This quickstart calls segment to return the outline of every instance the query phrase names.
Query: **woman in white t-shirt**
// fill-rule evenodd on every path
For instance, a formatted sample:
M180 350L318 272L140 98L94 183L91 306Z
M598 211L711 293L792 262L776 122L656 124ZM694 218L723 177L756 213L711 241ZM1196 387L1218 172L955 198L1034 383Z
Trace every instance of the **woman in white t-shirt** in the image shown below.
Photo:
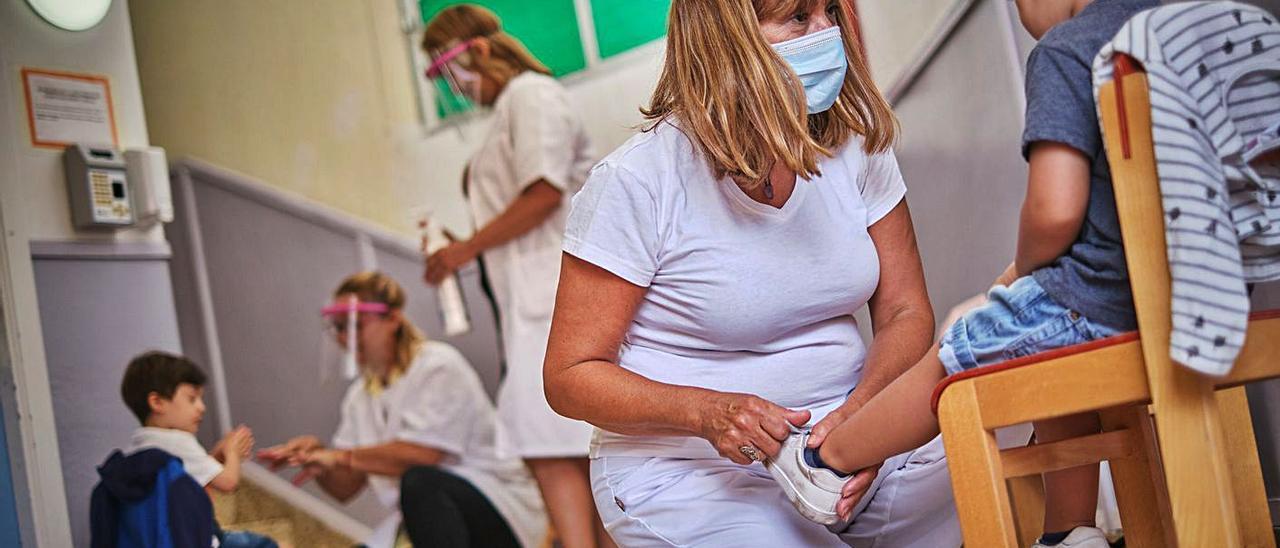
M933 318L898 165L891 151L897 121L869 77L849 15L838 0L673 0L665 65L646 115L651 125L597 165L574 202L567 227L558 296L544 373L548 400L556 411L600 427L592 448L592 481L598 511L619 545L795 546L868 545L903 547L958 547L960 540L940 440L852 476L837 509L845 521L831 531L800 517L760 461L776 454L793 429L812 424L814 444L924 354L931 344ZM860 338L853 313L868 305L875 336L869 347Z
M469 547L536 546L545 535L546 517L534 482L518 459L499 459L493 448L495 413L473 368L457 350L443 342L427 341L402 313L405 297L402 288L391 278L375 271L347 277L335 292L334 303L324 310L339 344L346 348L353 339L361 376L352 383L342 403L339 425L328 448L315 436L301 436L258 454L276 467L293 464L304 468L294 482L315 478L325 493L345 502L367 486L387 509L387 517L365 543L374 548L394 546L401 535L417 546Z
M568 548L585 548L608 544L592 503L586 459L592 429L588 424L556 415L546 402L541 379L558 275L563 233L571 196L581 187L594 160L587 135L567 93L543 64L533 57L517 39L503 31L500 20L486 8L466 4L447 7L433 16L424 31L422 46L432 60L427 76L445 78L477 105L491 106L490 128L469 162L464 186L476 231L468 240L453 243L428 257L425 278L435 285L468 261L481 256L498 314L506 369L496 400L499 416L498 453L523 458L537 480L560 541Z

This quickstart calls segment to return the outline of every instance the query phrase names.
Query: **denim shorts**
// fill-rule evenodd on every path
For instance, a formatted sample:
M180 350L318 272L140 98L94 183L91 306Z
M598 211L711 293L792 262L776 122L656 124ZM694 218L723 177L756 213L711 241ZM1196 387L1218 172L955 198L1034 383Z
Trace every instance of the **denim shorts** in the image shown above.
M220 538L220 548L278 548L277 543L269 537L255 533L246 531L223 532Z
M995 286L988 292L987 302L966 313L949 328L942 338L938 355L948 374L990 365L1025 356L1087 342L1116 335L1119 331L1089 320L1079 313L1055 302L1032 276L1020 278L1009 286Z

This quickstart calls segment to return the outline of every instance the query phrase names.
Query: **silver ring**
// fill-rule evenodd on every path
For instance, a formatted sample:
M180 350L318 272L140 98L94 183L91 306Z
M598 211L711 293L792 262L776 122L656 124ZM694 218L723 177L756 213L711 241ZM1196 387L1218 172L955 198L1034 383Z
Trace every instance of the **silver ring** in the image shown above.
M739 450L742 454L747 457L753 461L760 461L761 459L757 448L751 445L744 445L739 448Z

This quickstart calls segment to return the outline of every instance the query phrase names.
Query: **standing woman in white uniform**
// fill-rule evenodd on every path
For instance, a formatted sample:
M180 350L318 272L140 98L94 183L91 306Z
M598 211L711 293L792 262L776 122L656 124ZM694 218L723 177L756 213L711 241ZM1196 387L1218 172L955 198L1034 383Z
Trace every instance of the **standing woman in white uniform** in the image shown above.
M337 343L353 353L361 374L350 386L341 404L340 421L330 445L309 434L261 451L258 457L274 467L302 466L295 484L314 477L327 494L345 502L368 486L385 509L386 517L370 539L361 539L372 548L389 548L410 540L414 546L508 548L539 545L545 535L546 520L534 481L518 459L497 457L493 445L495 413L476 372L458 351L446 343L427 340L403 314L405 295L398 283L380 272L366 272L347 277L335 292L333 302L324 312Z
M961 543L940 439L859 472L846 484L837 511L846 522L831 530L800 517L760 460L774 456L793 429L813 425L811 440L820 439L920 358L932 344L933 319L902 180L892 149L897 122L870 77L842 0L672 0L664 69L646 113L651 125L598 164L572 206L545 374L548 399L561 414L593 423L603 430L592 449L592 481L598 508L613 539L623 546L878 546L900 548L948 548ZM867 305L875 338L864 346L853 315Z
M561 246L570 197L581 187L594 160L585 132L565 90L519 41L502 30L499 19L490 11L470 4L443 9L426 26L422 46L433 61L429 76L446 76L475 103L492 107L490 130L468 165L468 201L477 230L469 240L454 243L428 257L425 278L434 285L475 257L482 255L498 309L506 372L497 396L500 453L522 457L533 472L560 540L568 548L587 548L609 540L599 525L591 498L586 457L591 430L588 424L558 416L546 403L542 382L542 369L558 277Z

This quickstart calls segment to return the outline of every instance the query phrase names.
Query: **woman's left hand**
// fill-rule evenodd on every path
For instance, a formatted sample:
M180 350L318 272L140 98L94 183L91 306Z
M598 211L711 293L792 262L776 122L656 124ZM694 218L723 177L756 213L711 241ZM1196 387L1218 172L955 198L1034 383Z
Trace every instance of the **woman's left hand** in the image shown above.
M477 254L469 243L465 242L454 242L430 255L426 261L426 271L423 279L432 285L437 285L467 263L476 258Z
M257 453L257 458L262 461L268 463L270 469L274 471L286 466L298 466L302 464L307 454L323 448L323 444L315 436L305 435L292 438L288 442L261 450Z
M866 494L875 479L882 464L880 463L863 469L857 472L842 488L841 497L836 506L837 515L842 522L846 522L851 518L852 510Z
M328 469L336 467L343 461L346 451L342 450L326 449L318 449L307 453L302 462L303 466L317 466L321 468Z
M323 449L316 449L307 453L302 459L301 465L302 469L291 481L296 485L301 485L324 472L338 467L347 458L345 450Z

